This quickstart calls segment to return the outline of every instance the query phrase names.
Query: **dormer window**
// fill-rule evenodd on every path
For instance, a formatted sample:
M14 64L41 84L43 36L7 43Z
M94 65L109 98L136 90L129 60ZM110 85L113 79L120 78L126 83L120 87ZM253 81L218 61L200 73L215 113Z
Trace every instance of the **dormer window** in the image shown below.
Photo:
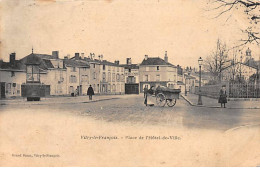
M11 77L14 77L15 76L15 72L13 70L11 73Z

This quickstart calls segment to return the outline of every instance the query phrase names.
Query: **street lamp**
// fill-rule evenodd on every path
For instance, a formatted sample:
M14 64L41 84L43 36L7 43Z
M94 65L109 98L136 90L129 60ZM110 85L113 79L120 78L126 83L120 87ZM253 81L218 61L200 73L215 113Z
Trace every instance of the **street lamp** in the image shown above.
M198 59L199 69L199 94L198 101L198 105L202 105L201 89L201 68L203 60L201 57Z
M187 86L186 88L187 83L186 85L186 78L184 73L185 83L185 96L187 96L187 88L186 90Z

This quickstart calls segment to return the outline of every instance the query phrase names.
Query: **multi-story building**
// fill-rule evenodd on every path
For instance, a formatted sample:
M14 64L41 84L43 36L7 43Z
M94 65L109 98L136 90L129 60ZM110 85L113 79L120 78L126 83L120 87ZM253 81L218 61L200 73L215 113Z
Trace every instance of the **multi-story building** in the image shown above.
M90 84L90 67L88 63L77 60L72 60L65 57L64 62L65 66L67 70L66 78L67 80L67 88L68 94L75 95L82 95L87 94L87 90ZM79 53L75 53L75 57L78 57Z
M10 54L10 63L5 62L1 62L0 68L1 90L1 98L19 96L21 96L21 84L26 83L26 69L25 62L32 62L29 60L37 60L40 64L39 69L40 67L40 81L45 84L50 86L50 95L63 95L67 93L66 88L66 79L63 78L66 74L66 70L63 63L63 60L59 59L57 51L54 51L52 55L40 54L36 54L32 52L32 53L25 57L19 60L15 60L16 54L14 53Z
M66 69L63 60L59 58L59 53L58 51L54 51L53 50L52 55L44 54L37 54L32 52L32 53L25 57L20 60L23 64L24 66L26 62L32 62L29 60L37 60L40 64L40 79L41 83L43 83L47 85L50 85L50 95L65 95L67 94L66 83L67 85L66 76Z
M21 96L21 84L25 83L26 81L26 69L25 65L22 64L21 61L16 60L16 55L17 54L13 53L11 54L10 55L10 60L9 62L5 62L2 60L0 60L0 98L7 98L12 97Z
M88 57L84 57L84 55L80 56L76 55L70 60L74 60L87 63L90 65L90 83L94 89L95 93L106 94L123 94L125 93L125 89L124 84L125 86L124 79L124 67L123 67L119 65L119 61L112 62L106 61L108 60L103 60L103 55L99 55L97 60L94 57L94 53L90 53L92 54Z
M100 83L101 87L100 89L100 93L105 94L124 94L125 92L125 87L124 79L125 81L124 74L124 67L123 67L119 65L119 61L115 61L114 63L104 60L100 60Z
M177 67L168 62L167 50L165 54L164 60L158 57L148 57L148 55L145 55L145 57L139 67L140 89L142 93L145 86L147 84L149 89L152 86L160 86L158 85L166 86L170 88L180 88L178 87L177 86Z
M126 60L126 64L120 66L123 66L125 71L125 93L128 94L139 94L139 66L136 64L132 64L131 58L127 58Z

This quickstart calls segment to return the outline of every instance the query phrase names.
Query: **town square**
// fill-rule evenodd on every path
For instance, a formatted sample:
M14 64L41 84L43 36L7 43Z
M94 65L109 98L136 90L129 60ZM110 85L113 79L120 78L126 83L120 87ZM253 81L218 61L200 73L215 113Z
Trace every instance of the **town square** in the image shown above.
M95 167L99 166L106 167L227 167L260 166L260 84L259 71L260 67L259 12L260 3L256 0L214 0L179 0L173 1L167 0L119 1L62 0L50 1L42 0L11 0L0 0L2 16L1 20L0 43L0 166L30 166L69 167L73 166Z

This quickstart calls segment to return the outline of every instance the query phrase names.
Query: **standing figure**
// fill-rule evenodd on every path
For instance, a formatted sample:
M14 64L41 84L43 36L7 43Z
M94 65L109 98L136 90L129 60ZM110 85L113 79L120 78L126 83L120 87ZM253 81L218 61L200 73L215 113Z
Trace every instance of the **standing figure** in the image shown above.
M225 106L226 102L227 104L227 97L226 90L226 86L224 85L223 84L222 88L219 93L220 96L219 97L218 103L221 103L221 107L223 107L223 104L225 109Z
M147 93L148 89L148 85L145 85L144 90L144 98L146 98Z
M78 88L76 88L74 96L76 96L74 97L78 96Z
M89 100L92 100L92 95L94 95L94 91L92 87L90 86L92 85L90 85L87 92L87 95L89 95Z
M155 88L156 87L152 86L151 87L148 91L147 89L145 100L145 105L148 106L154 106L155 104L155 97L153 97L155 92Z

